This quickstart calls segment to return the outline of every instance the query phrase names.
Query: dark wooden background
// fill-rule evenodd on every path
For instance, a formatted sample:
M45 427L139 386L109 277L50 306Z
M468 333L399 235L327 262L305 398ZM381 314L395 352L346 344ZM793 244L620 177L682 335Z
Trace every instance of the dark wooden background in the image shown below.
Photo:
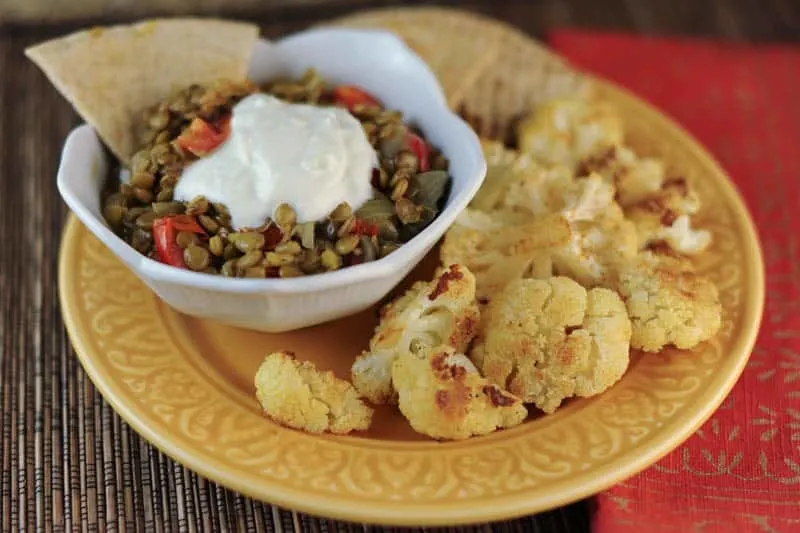
M132 18L160 14L206 14L245 18L262 22L266 32L271 35L302 28L312 22L366 8L399 6L436 5L459 7L508 21L536 37L543 37L549 28L564 26L624 30L648 34L677 34L712 37L738 41L799 41L800 37L800 2L796 0L451 0L447 1L413 0L402 1L382 0L71 0L67 3L48 0L1 0L0 5L0 22L6 33L41 31L45 25L61 30L86 24L128 20Z
M424 1L306 0L165 1L158 10L150 0L87 0L59 10L67 2L16 0L0 0L0 347L0 469L0 530L109 531L258 530L363 531L361 527L310 518L242 498L198 477L158 453L131 431L99 397L72 354L59 313L56 282L57 249L66 211L55 190L54 178L64 134L79 121L73 112L22 54L23 48L33 42L89 24L117 21L165 12L225 15L259 21L266 36L275 36L362 8L432 4ZM741 42L797 42L800 38L800 0L471 0L442 2L436 4L462 7L506 21L541 39L552 28L566 26L627 31L646 34L702 36ZM497 525L494 529L522 531L589 531L590 503L581 502L568 508L521 520Z

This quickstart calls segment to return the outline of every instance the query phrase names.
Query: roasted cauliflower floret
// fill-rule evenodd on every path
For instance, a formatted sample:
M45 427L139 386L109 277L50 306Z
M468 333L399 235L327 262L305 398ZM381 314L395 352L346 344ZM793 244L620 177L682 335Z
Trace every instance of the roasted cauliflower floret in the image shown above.
M466 349L476 332L480 314L475 298L475 278L467 267L457 264L452 264L440 270L431 282L416 282L405 294L382 308L380 321L370 342L369 349L358 356L352 367L352 382L361 394L375 404L393 403L396 397L392 382L392 365L397 357L409 351L412 345L432 347L444 343L462 351Z
M632 347L649 352L657 352L666 346L673 345L680 349L689 349L714 336L721 326L721 306L716 287L711 281L695 272L691 264L683 259L645 252L619 272L618 291L625 301L629 316L632 322Z
M561 212L568 220L592 218L614 200L615 188L598 174L585 179L576 180L571 169L563 165L546 166L537 164L526 155L510 150L495 142L483 142L488 167L486 180L470 205L472 209L491 213L496 216L500 212L503 216L532 217Z
M462 213L446 235L440 251L442 264L458 263L466 265L475 276L477 285L476 293L479 300L488 300L492 294L503 288L508 282L521 277L531 268L534 257L544 255L546 251L568 244L572 238L572 232L566 219L560 215L550 215L541 217L524 224L504 225L498 222L495 216L472 211L466 214ZM495 221L485 229L475 229L480 220Z
M602 102L593 102L580 99L559 99L550 102L540 108L533 114L521 122L518 132L519 149L545 164L558 164L565 165L574 171L582 159L623 143L623 129L621 119L609 104Z
M577 180L565 166L548 167L529 165L523 172L508 162L516 160L512 152L501 147L493 147L491 151L499 162L492 183L501 183L503 187L482 198L479 204L484 211L473 208L464 210L446 237L441 253L444 263L458 262L465 264L475 273L478 281L478 298L483 300L512 280L524 277L546 278L556 274L569 275L588 287L602 284L608 278L613 262L632 258L637 250L637 236L634 226L625 220L621 210L614 200L615 191L613 186L597 174ZM499 243L510 238L526 244L517 247L520 253L512 254L502 249ZM502 170L506 176L496 175Z
M622 207L626 207L641 201L657 193L662 187L665 171L663 163L659 160L651 158L639 158L630 148L623 146L612 146L581 161L576 172L578 177L586 176L596 173L615 187L617 200Z
M569 170L562 166L555 166L528 173L508 182L506 193L497 206L501 210L527 213L534 217L548 214L559 213L569 220L592 220L614 202L615 189L600 176L595 175L579 180L574 178Z
M712 239L710 231L691 228L691 216L699 211L700 201L684 179L674 179L666 181L662 188L654 195L629 207L626 212L627 216L636 226L640 249L646 249L657 243L664 243L677 253L688 255L695 255L701 253L710 245Z
M628 366L631 326L623 302L615 292L600 288L586 290L573 280L563 277L554 277L546 280L524 279L511 283L486 308L480 333L471 354L472 360L489 380L547 413L553 413L565 399L575 396L588 397L604 392L621 378Z
M259 368L255 377L256 396L266 415L279 424L313 433L329 432L339 434L344 434L356 430L365 430L370 426L373 410L362 401L354 387L346 381L336 378L332 372L321 372L310 362L300 362L296 360L293 353L286 351L269 354Z
M527 410L520 399L504 391L481 376L469 359L449 346L440 346L433 349L405 353L394 362L392 373L393 381L399 397L399 409L408 420L415 431L437 439L449 439L458 440L489 433L498 429L516 426L526 418Z
M539 252L533 259L532 264L536 269L530 269L527 277L546 278L556 274L572 278L585 287L611 286L618 265L631 260L636 256L638 241L635 226L625 218L619 206L612 202L602 213L589 220L575 220L569 223L570 239L566 244Z
M482 140L481 144L487 165L487 172L482 186L470 203L470 207L486 211L495 210L506 195L509 183L539 169L539 165L534 162L531 157L507 148L501 142L489 140Z

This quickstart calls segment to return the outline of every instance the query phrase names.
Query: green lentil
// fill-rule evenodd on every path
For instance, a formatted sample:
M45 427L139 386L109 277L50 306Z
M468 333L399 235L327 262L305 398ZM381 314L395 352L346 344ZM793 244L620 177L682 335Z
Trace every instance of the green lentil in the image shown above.
M253 250L248 252L243 256L238 259L237 264L238 268L243 270L247 269L256 265L261 261L263 256L260 250Z
M395 166L398 170L402 169L413 174L417 173L419 166L419 160L414 153L407 151L400 151L395 158Z
M152 207L153 212L159 216L164 216L178 214L182 214L184 211L184 205L180 202L171 201L167 202L153 202Z
M280 266L290 264L295 262L296 259L294 254L272 252L268 252L266 255L266 261L268 265L273 266Z
M276 209L273 218L278 225L283 228L291 228L296 222L296 213L294 209L286 203L281 203Z
M203 271L210 265L211 259L210 255L207 249L199 246L191 245L184 250L183 255L184 261L189 269L196 271Z
M238 249L232 243L228 243L224 248L223 253L223 257L227 260L235 258L240 255Z
M284 278L299 277L303 275L303 271L297 267L293 265L285 265L280 267L279 272L279 277Z
M117 227L121 224L127 208L122 205L116 204L107 204L105 208L103 213L104 217L109 224L113 227Z
M360 240L357 235L349 235L339 239L335 245L335 250L338 254L342 255L346 255L353 252L358 245Z
M146 255L150 252L153 242L152 234L147 231L140 229L136 229L132 234L131 242L133 247L142 254Z
M404 196L408 189L409 183L408 179L402 179L395 184L391 195L391 200L396 201Z
M220 270L221 274L228 277L236 277L238 273L237 263L237 259L230 259L223 264Z
M406 198L399 198L395 204L396 213L401 222L405 224L412 224L420 221L422 214L422 209L420 206L416 206L412 201Z
M343 237L347 235L351 232L355 225L356 217L352 216L345 221L341 225L336 233L336 236Z
M329 219L338 222L342 222L352 216L353 212L352 208L348 203L344 202L339 204L329 215Z
M149 203L153 201L153 194L151 190L145 188L139 187L133 187L133 193L136 199L143 203Z
M159 202L168 202L173 200L174 192L172 188L167 188L159 191L155 198Z
M150 172L144 171L132 173L130 183L135 187L146 189L152 188L155 182L155 175Z
M197 235L191 232L183 231L179 231L176 237L176 242L180 248L184 249L188 248L193 245L197 244L199 240Z
M266 278L266 269L262 266L254 266L248 268L244 270L244 277L249 278Z
M219 223L212 218L206 215L201 215L197 218L199 223L207 232L214 234L219 230Z
M223 240L219 235L215 235L209 239L209 249L212 254L218 257L224 253L225 244Z
M377 259L377 254L376 247L372 239L366 236L362 236L360 239L360 250L362 251L363 257L363 262L369 262L373 261Z
M255 232L241 232L237 233L230 233L227 239L236 246L243 254L251 251L264 249L263 248L265 244L265 239L263 234Z
M381 245L379 252L379 257L384 257L399 249L400 245L399 243L391 242L386 242Z
M283 253L293 255L299 254L302 249L301 245L296 241L289 241L280 244L275 248L275 252L279 253Z
M316 272L319 268L320 262L320 257L318 253L314 250L304 250L298 259L300 268L306 273L308 274Z
M173 175L165 175L160 179L159 185L162 189L167 188L173 188L177 185L178 177Z
M186 214L191 215L202 215L207 212L209 207L209 203L207 199L203 196L197 196L190 201L186 209Z
M137 218L142 214L151 210L149 208L141 207L135 207L127 210L125 214L124 219L129 222L134 223Z
M342 264L342 260L340 256L336 254L333 250L327 249L321 253L320 258L321 264L328 270L336 270L340 268Z
M153 226L154 222L156 218L156 213L149 211L142 214L136 218L136 226L142 229L147 230L151 230Z

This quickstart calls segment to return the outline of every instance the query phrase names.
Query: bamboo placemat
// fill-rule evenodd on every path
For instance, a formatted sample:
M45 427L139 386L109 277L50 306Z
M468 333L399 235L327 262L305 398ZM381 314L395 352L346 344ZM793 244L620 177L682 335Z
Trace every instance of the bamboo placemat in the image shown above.
M0 127L0 343L0 395L2 444L0 448L0 531L166 531L367 531L375 528L309 517L245 498L198 476L169 459L140 438L105 403L81 369L68 341L60 314L56 282L58 248L66 211L53 184L61 148L67 132L79 122L75 114L33 65L24 58L21 50L42 37L35 32L0 34ZM508 82L510 67L528 73L530 83L539 83L542 95L584 87L563 62L518 33L487 19L476 19L448 10L395 10L405 25L419 20L435 28L441 37L445 26L454 31L475 31L498 44L498 57L505 57L514 66L501 69L495 61L487 62L488 68L475 76L460 100L487 130L497 131L536 98L521 90L521 85ZM465 528L465 530L588 532L588 512L584 503L511 522ZM484 97L490 90L501 96L501 106ZM549 72L557 82L547 83L541 72Z

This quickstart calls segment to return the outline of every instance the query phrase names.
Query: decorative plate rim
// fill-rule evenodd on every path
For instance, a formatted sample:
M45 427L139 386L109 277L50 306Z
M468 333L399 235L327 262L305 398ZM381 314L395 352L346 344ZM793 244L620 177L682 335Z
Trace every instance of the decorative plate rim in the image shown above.
M459 525L513 518L567 504L599 492L637 473L656 462L687 439L714 413L733 387L744 369L756 340L764 308L765 280L762 251L753 221L736 187L716 160L683 128L645 101L610 82L596 79L599 90L613 99L634 107L650 121L672 131L710 172L715 187L740 229L744 270L740 283L743 290L739 331L732 339L723 371L715 376L719 388L707 388L698 395L697 407L679 413L669 418L670 433L662 427L645 441L593 467L543 487L539 485L510 494L498 493L484 496L466 505L464 499L417 501L394 500L390 497L375 504L347 492L325 495L305 489L293 488L272 479L254 477L253 472L232 471L224 462L207 451L184 447L169 434L161 432L146 411L131 398L131 391L119 391L103 354L96 353L80 313L70 313L77 304L75 273L81 238L88 234L74 215L70 215L62 236L58 267L59 295L64 322L78 358L97 389L121 417L136 431L165 454L203 476L250 497L306 513L342 520L398 526L426 526ZM472 448L480 451L510 441L523 441L525 433L536 432L522 426L484 438L452 444L424 443L390 443L376 440L333 437L314 437L285 430L278 434L297 434L300 442L322 442L333 449L370 450L380 453L439 455Z

